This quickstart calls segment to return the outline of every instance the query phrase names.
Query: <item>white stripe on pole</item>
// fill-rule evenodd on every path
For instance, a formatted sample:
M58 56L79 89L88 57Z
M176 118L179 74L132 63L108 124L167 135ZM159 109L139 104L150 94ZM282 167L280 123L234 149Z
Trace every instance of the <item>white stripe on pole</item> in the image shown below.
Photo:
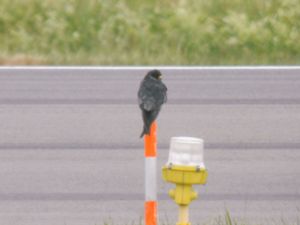
M145 200L148 201L156 201L157 199L157 190L156 175L157 177L156 170L156 157L147 157L145 160Z

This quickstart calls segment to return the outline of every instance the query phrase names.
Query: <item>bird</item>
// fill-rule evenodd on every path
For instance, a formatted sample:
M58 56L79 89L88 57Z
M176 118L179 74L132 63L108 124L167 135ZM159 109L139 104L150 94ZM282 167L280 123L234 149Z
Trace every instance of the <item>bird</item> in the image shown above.
M144 78L141 82L138 92L138 101L139 107L142 112L142 116L144 125L140 138L147 134L148 136L150 133L150 128L153 122L157 117L160 111L163 104L167 102L167 87L162 81L162 74L159 70L155 69L147 72Z

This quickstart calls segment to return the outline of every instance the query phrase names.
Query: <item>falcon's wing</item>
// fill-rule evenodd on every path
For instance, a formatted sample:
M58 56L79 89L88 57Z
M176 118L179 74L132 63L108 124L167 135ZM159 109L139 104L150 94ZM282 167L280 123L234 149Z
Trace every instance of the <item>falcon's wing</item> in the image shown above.
M160 81L152 79L144 79L141 83L140 88L138 92L138 98L140 107L148 111L157 110L161 107L161 105L167 101L167 87Z
M167 87L160 81L158 81L155 85L154 91L154 95L156 102L156 103L159 107L164 103L167 101Z
M141 83L138 93L138 98L139 106L143 109L147 111L150 111L154 109L155 107L155 98L153 94L153 90L154 84L153 86L153 81L149 80L143 80Z

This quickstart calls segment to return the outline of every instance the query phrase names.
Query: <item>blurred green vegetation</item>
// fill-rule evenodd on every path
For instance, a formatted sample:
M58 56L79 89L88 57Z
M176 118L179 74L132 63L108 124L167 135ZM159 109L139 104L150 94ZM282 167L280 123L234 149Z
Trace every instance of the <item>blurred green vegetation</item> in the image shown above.
M51 64L74 65L177 65L215 65L296 64L300 64L300 7L299 0L148 0L141 1L135 0L0 0L0 64Z

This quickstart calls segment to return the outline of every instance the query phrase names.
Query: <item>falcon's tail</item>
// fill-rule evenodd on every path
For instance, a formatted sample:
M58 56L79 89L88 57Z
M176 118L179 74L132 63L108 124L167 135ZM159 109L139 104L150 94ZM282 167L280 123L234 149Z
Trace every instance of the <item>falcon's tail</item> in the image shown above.
M152 124L155 120L156 119L159 112L159 108L158 110L152 111L146 111L144 110L142 114L143 114L143 117L144 127L140 137L141 139L145 134L149 135L150 133L151 126Z
M143 130L140 136L141 139L144 135L148 134L147 135L151 134L150 133L150 127L148 127L144 126Z

